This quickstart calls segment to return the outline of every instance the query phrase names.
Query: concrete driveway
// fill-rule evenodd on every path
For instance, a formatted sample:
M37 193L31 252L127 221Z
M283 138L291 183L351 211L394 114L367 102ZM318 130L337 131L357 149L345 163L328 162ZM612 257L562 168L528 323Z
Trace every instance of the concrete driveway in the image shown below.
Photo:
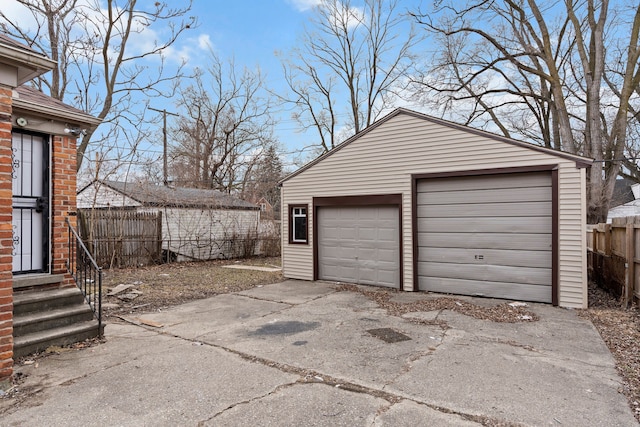
M130 426L188 425L221 426L462 426L485 425L629 426L637 425L623 395L618 392L620 381L611 355L593 326L573 311L544 305L529 304L541 320L511 324L479 320L448 310L411 314L415 317L437 320L431 325L420 324L389 314L360 292L338 292L334 284L291 280L234 294L227 294L174 307L167 311L130 317L131 322L157 323L156 327L117 322L106 326L106 344L56 355L15 369L26 376L21 388L38 392L20 404L12 399L0 399L0 424L7 426L125 425ZM433 297L418 293L402 293L394 297L406 302ZM503 301L463 298L480 305L497 304Z

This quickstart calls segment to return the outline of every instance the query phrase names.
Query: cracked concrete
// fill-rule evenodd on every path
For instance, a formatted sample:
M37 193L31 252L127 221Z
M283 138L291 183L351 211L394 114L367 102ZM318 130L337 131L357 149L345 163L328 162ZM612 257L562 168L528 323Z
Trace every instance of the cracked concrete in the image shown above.
M105 344L41 359L38 364L16 367L24 379L20 386L27 398L0 399L1 425L123 425L128 426L163 425L242 426L247 425L392 426L538 425L637 425L622 395L616 390L621 386L611 356L592 325L571 311L533 303L530 308L541 318L538 322L502 323L474 319L448 310L414 312L395 317L359 292L337 292L334 284L291 280L234 294L220 295L140 317L164 325L160 328L122 323L107 324ZM365 331L388 327L412 339L389 344ZM393 296L396 302L413 303L425 294L405 293ZM480 304L489 305L501 302L485 299Z

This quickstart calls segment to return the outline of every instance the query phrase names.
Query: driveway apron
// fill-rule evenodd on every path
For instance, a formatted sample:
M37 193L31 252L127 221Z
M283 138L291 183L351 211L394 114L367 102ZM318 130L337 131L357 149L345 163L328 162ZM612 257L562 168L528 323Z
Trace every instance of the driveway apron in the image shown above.
M64 352L15 369L24 380L17 386L33 394L24 400L0 399L1 425L124 425L128 426L189 425L233 426L257 425L374 426L556 425L627 426L637 425L624 396L617 391L622 386L611 355L591 323L577 315L576 311L530 303L529 308L541 319L533 322L503 323L479 320L449 309L396 316L360 292L346 291L333 283L290 280L237 293L221 295L157 312L126 316L127 322L110 323L106 329L106 343L78 351ZM421 293L401 293L393 297L404 303L440 296ZM480 305L496 305L504 301L459 298Z

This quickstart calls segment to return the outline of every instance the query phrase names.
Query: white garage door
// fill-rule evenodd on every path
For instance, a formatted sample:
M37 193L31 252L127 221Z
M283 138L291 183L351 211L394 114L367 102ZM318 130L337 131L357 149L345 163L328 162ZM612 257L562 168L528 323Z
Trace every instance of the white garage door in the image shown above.
M523 173L429 179L418 181L417 189L418 253L418 275L419 289L439 292L544 302L552 302L552 192L550 172Z
M370 206L344 207L317 207L318 235L318 278L324 280L384 286L399 288L399 214L397 206Z

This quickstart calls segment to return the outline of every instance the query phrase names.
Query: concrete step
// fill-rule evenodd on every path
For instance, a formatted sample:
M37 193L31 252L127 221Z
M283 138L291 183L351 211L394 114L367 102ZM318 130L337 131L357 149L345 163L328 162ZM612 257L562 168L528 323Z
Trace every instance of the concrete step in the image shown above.
M14 359L27 356L33 353L44 350L53 345L60 346L67 345L85 340L85 339L99 336L100 332L97 319L74 324L27 334L19 337L14 337Z
M13 332L14 338L41 331L70 325L74 323L87 321L93 319L93 314L92 310L88 304L83 303L75 305L52 310L32 312L18 315L14 318L13 327Z
M76 287L69 287L67 288L60 288L24 291L15 292L13 297L14 313L14 318L23 314L48 311L70 306L82 304L85 301L81 291Z
M28 274L26 275L17 275L13 276L13 290L26 290L38 287L59 287L64 281L64 274Z

